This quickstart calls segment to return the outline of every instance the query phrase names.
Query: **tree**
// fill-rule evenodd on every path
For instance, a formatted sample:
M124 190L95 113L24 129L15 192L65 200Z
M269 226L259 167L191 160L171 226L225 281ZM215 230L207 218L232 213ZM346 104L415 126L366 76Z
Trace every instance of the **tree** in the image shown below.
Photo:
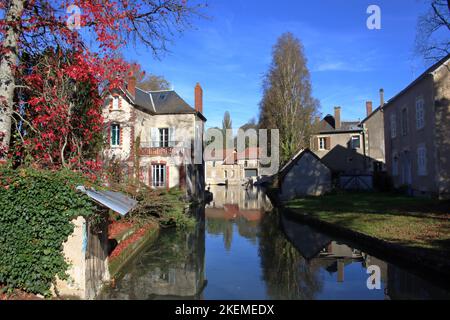
M239 132L246 132L249 130L258 130L258 125L255 118L252 118L246 123L240 127L238 131L238 134L239 136ZM245 140L245 148L253 147L257 147L259 145L256 143L252 143L247 137ZM234 139L234 142L237 147L238 144L238 139L237 135Z
M155 55L164 49L169 36L189 26L190 17L198 12L199 5L189 6L186 0L139 0L135 1L123 0L105 0L91 1L81 0L61 1L39 0L30 1L24 0L0 0L0 38L0 126L1 138L0 149L7 150L11 136L11 120L16 102L14 98L19 85L18 72L21 66L18 62L23 53L37 54L45 48L52 47L75 52L82 61L85 68L78 71L83 74L90 73L96 77L100 85L99 90L113 88L123 84L122 70L130 70L121 58L113 58L115 52L129 44L139 43L149 47ZM66 23L70 21L77 21L77 17L66 13L66 8L78 8L81 13L79 26ZM93 40L95 44L90 48L87 44Z
M267 129L279 129L280 139L280 162L284 163L300 148L309 146L309 138L313 131L313 119L317 111L319 104L317 100L312 97L311 90L310 74L307 68L307 62L301 42L290 33L285 33L278 40L273 49L273 54L272 62L263 82L263 97L260 103L260 112L259 127Z
M32 160L36 164L47 167L60 167L98 170L96 160L103 141L103 121L101 116L102 100L99 94L99 82L92 72L81 72L87 67L84 59L74 52L58 49L48 48L44 53L33 56L26 55L21 59L24 67L18 73L24 88L19 90L21 99L25 101L14 107L12 119L16 129L13 141L14 157L20 162Z
M153 75L151 74L146 76L138 83L138 87L145 91L153 91L166 90L170 90L171 86L171 85L163 76Z
M450 54L450 0L430 0L430 8L428 12L420 17L418 22L416 40L416 51L422 55L427 60L437 61Z
M227 110L224 114L224 117L222 123L222 132L224 145L224 149L228 148L227 147L231 142L233 138L232 135L230 138L227 134L227 130L232 130L232 122L230 114Z

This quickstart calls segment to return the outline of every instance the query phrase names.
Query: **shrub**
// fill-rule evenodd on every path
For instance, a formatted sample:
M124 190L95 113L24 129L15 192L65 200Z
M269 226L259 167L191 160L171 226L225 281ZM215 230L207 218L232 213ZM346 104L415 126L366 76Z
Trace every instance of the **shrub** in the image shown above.
M163 226L171 227L172 226L182 229L188 228L195 225L195 219L187 213L186 207L188 203L185 198L185 192L176 188L168 190L153 190L145 186L141 186L140 190L134 194L139 203L138 206L130 213L129 218L135 222L142 224L146 224L148 220L156 220Z
M67 279L66 271L68 266L63 254L63 244L73 230L72 219L81 215L87 217L95 212L94 204L85 196L75 191L75 185L87 183L80 174L66 170L60 171L49 171L30 169L22 169L14 170L0 166L0 284L5 286L9 290L17 288L28 292L49 295L51 286L57 276L63 279Z

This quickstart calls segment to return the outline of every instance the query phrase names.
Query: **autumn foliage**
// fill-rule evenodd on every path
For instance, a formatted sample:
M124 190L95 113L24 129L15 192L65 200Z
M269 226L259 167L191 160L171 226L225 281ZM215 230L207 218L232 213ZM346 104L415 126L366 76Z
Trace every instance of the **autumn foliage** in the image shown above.
M91 170L98 170L101 166L97 159L102 140L103 122L101 115L102 97L107 90L122 86L136 67L131 66L122 59L119 53L121 49L138 42L150 49L151 54L165 49L166 36L187 26L188 18L196 11L183 0L138 1L118 0L65 0L59 1L37 0L30 1L18 0L0 0L0 15L4 17L0 23L0 120L12 117L11 131L1 132L0 143L0 153L7 153L17 165L29 162L42 167L62 167ZM11 84L15 87L13 91L8 89Z

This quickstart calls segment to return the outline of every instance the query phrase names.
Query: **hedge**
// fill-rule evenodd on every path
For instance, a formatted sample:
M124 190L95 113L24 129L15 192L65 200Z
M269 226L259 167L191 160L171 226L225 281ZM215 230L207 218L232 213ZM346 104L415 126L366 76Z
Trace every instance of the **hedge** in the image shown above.
M0 166L0 285L10 290L18 289L33 293L49 296L51 287L57 276L62 279L67 279L68 264L65 260L63 254L63 244L73 231L72 219L81 215L87 217L95 212L94 204L85 196L75 191L75 186L86 182L80 174L66 170L60 171L45 171L28 168L15 170Z

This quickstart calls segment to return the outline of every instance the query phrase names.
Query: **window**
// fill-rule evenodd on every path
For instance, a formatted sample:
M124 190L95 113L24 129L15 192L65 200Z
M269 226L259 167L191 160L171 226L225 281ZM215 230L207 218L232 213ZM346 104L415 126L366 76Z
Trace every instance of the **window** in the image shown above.
M417 150L417 158L418 168L417 166L419 176L426 176L427 174L427 167L426 150L425 146L421 145L423 146L419 146Z
M399 166L398 167L399 158L398 160L398 155L394 153L392 161L392 175L394 176L398 176Z
M159 146L162 147L169 147L169 129L167 128L160 128L159 131Z
M152 186L156 188L166 187L166 165L160 164L156 164L158 165L152 165Z
M361 145L360 136L352 136L351 141L351 145L352 149L356 149L360 148Z
M402 135L405 136L408 134L408 115L407 110L405 107L402 111L401 116L402 131Z
M391 134L391 138L395 138L396 136L396 118L395 114L392 114L390 117L390 124Z
M326 144L326 138L322 137L323 138L319 138L319 150L326 150L327 145Z
M416 100L416 128L418 129L422 129L425 125L425 117L424 102L423 98L420 98Z
M120 144L120 125L118 124L112 124L111 127L111 146L119 146Z
M114 110L118 110L119 108L119 97L115 96L116 97L113 97L112 105L112 109Z

